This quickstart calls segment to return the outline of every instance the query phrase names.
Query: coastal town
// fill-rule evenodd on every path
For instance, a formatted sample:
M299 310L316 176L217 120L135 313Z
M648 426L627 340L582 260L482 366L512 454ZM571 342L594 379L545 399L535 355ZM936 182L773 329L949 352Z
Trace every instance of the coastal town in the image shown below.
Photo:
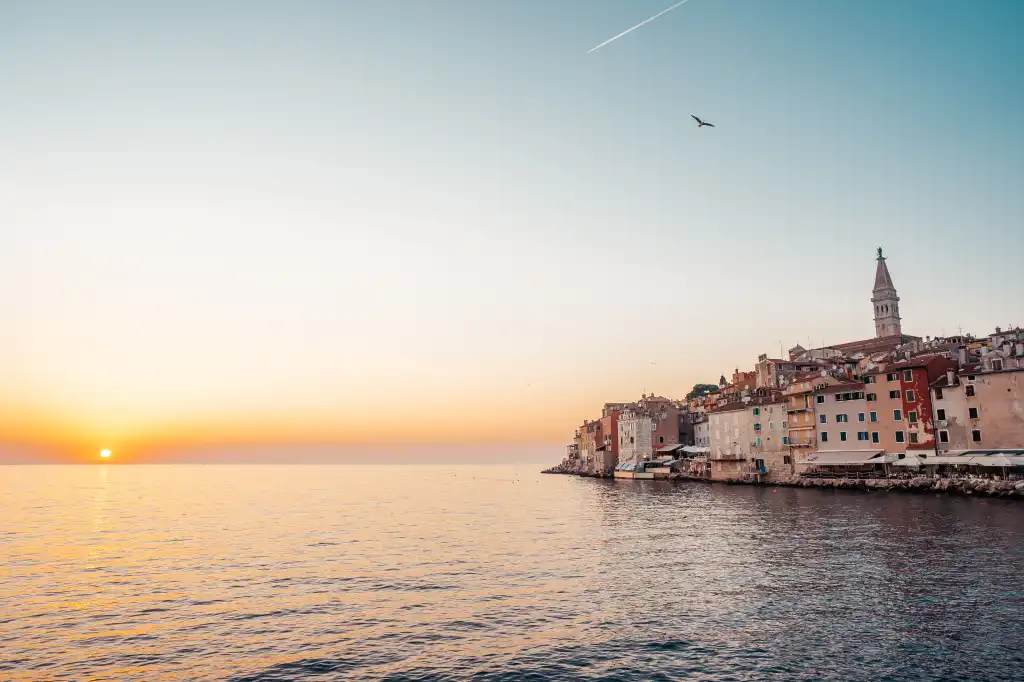
M916 336L903 333L897 291L881 248L878 249L871 300L876 334L870 338L815 348L794 345L783 359L761 354L751 369L721 376L716 385L698 384L680 400L646 394L634 402L605 403L598 418L586 420L577 429L563 461L549 472L627 479L678 478L753 484L954 490L1024 497L1024 327L998 328L988 335Z

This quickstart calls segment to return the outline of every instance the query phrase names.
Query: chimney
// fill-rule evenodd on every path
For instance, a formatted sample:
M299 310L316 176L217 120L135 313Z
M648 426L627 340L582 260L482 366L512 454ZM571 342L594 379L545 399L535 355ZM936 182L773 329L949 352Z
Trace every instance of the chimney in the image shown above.
M955 378L953 369L947 369L946 374L947 385L953 386Z
M967 364L967 350L965 346L960 346L958 349L958 365L963 366Z
M1002 330L1001 331L1001 327L997 327L999 326L995 327L995 334L1000 334Z

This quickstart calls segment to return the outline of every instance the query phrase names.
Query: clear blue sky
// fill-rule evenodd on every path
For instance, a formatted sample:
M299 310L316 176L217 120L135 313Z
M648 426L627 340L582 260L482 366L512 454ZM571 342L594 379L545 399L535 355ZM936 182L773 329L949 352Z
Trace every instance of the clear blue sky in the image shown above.
M425 438L556 438L605 400L629 399L644 389L670 395L800 341L838 342L872 336L870 295L876 245L885 248L909 333L990 332L995 325L1022 324L1024 180L1024 2L900 0L694 0L590 55L587 49L670 5L671 1L373 1L361 2L3 2L0 6L0 362L0 440L30 440L50 428L101 439L167 437L168 432L239 433L258 421L260 436L387 439L393 427L372 416L391 410ZM718 127L697 130L687 112L705 117Z

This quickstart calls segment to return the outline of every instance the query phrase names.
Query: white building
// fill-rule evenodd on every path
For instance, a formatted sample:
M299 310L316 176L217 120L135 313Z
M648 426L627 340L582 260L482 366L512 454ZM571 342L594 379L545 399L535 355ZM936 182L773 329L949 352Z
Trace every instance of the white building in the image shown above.
M694 445L697 447L703 447L710 448L711 443L710 434L710 423L706 415L694 422Z
M627 412L620 416L618 423L619 441L619 462L637 462L644 459L650 459L653 454L653 423L650 417L638 415L631 412Z

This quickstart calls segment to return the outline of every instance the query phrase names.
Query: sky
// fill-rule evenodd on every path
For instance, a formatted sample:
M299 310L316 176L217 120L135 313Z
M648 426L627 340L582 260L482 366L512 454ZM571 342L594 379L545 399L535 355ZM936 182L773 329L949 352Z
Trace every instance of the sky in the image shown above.
M569 442L575 426L606 402L633 399L645 391L673 397L798 343L836 343L873 336L871 296L875 248L883 246L899 293L905 333L990 333L996 325L1022 324L1021 220L1024 213L1024 47L1015 30L1024 23L1024 2L932 0L693 0L590 54L587 50L672 4L665 0L446 0L246 2L73 2L6 0L0 14L0 454L54 452L74 460L108 447L142 461L154 453L213 445L290 443L514 445ZM691 111L717 127L697 129Z

